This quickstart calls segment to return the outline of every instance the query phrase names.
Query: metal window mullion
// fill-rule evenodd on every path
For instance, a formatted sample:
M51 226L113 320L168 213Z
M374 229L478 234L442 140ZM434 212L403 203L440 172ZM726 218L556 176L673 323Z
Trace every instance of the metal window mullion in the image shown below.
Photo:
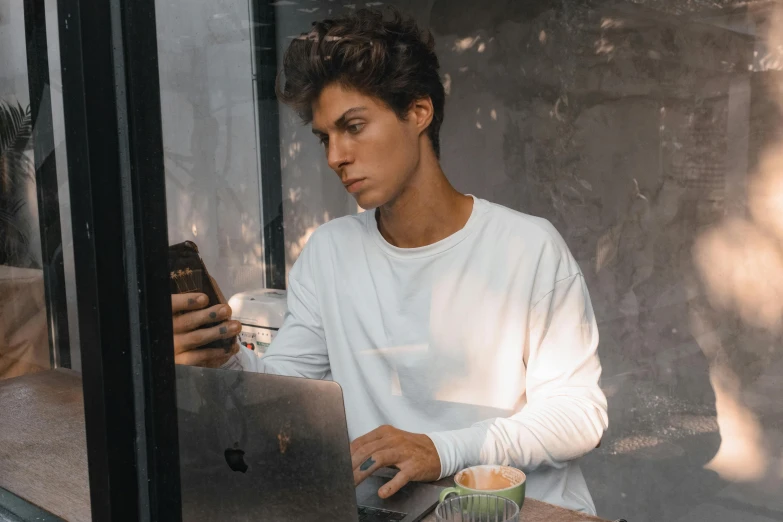
M150 520L165 522L181 520L180 472L171 301L169 290L167 212L157 40L155 0L112 0L122 14L122 34L124 45L124 68L127 93L126 104L130 196L132 201L137 277L133 301L138 308L138 321L134 323L141 344L136 351L141 381L136 389L143 389L143 404L136 413L144 419L146 450L141 452L146 459L144 473L139 476L140 484L147 483L147 489L140 498L149 503Z
M35 0L24 0L24 14L26 38L28 83L30 99L31 120L33 124L33 148L41 246L41 255L49 336L50 360L52 367L71 368L69 331L64 270L64 255L60 221L60 213L56 161L54 151L54 135L49 70L45 7L43 3Z
M254 87L260 170L260 203L264 251L264 264L266 275L266 288L285 289L285 248L283 234L281 233L283 217L282 208L282 178L280 160L279 113L275 89L277 68L276 16L274 4L268 0L249 0L250 4Z
M79 317L92 519L97 520L181 520L175 383L166 251L168 246L154 0L105 0L86 2L59 0L60 42Z

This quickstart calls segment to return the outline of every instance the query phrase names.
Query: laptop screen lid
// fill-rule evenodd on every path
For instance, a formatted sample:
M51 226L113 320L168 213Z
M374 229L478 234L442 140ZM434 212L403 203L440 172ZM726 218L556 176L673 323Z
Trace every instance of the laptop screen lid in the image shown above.
M239 521L352 521L358 518L346 421L341 388L334 382L177 365L176 369L183 520L194 521L234 520Z

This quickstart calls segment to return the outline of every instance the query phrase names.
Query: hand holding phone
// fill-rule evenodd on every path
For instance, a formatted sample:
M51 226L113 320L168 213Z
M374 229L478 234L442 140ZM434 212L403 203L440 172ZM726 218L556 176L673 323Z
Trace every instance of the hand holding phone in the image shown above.
M231 310L218 286L209 274L198 252L197 246L192 242L185 242L169 247L169 263L172 298L175 361L179 364L213 367L218 367L225 363L238 349L237 336L241 329L241 323L231 320Z

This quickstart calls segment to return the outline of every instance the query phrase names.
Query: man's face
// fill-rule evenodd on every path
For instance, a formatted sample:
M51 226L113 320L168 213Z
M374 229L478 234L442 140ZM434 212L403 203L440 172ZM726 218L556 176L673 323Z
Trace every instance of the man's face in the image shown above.
M348 192L352 194L362 208L377 208L393 200L402 192L416 170L420 156L420 131L414 116L401 121L394 112L380 101L374 98L332 83L324 89L313 105L312 131L323 144L329 166L337 173Z

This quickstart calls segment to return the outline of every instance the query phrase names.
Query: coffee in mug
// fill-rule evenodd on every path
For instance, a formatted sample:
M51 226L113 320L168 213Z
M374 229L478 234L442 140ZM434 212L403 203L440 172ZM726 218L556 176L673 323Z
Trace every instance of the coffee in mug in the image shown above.
M525 474L518 469L501 466L477 466L460 471L455 477L455 482L460 485L466 488L482 491L491 491L508 489L525 481Z
M490 494L506 498L513 501L521 508L525 499L526 474L519 469L500 465L481 465L467 468L457 473L454 478L455 486L444 490L440 497L441 503L448 497L455 494L459 496L481 494Z

